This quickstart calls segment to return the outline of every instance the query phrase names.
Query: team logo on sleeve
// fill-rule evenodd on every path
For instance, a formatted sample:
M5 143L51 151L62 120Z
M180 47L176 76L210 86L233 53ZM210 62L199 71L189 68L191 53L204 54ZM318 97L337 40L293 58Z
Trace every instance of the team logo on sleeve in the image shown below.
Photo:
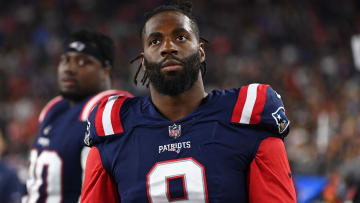
M274 90L275 93L279 100L280 98L281 100L281 95L279 94Z
M174 123L173 125L168 127L169 131L169 136L175 139L181 136L181 125L177 125Z
M90 141L89 140L90 134L90 130L91 124L88 120L87 122L87 128L85 133L84 142L87 146L90 146Z
M49 134L52 128L52 127L53 126L50 125L46 126L43 130L43 134L46 136Z
M272 112L272 117L274 118L279 130L279 133L282 134L288 127L290 123L285 114L285 110L284 107L279 107L273 114Z

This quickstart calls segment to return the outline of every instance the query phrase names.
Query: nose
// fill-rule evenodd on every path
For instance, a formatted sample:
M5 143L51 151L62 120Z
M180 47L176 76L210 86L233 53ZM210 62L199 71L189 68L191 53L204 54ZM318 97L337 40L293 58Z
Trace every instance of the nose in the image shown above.
M170 40L172 39L168 39L164 41L161 52L161 56L164 57L165 57L170 54L171 55L177 55L178 53L178 51L175 44Z
M77 70L77 65L75 61L74 60L70 60L66 63L61 65L61 67L62 71L68 74L74 74Z

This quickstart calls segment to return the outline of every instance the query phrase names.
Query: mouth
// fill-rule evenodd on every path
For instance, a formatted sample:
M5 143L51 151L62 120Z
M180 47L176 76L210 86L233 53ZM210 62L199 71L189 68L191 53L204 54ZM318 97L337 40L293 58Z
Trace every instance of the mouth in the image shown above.
M61 82L63 85L63 86L68 88L73 87L76 85L77 81L74 79L69 78L65 78L61 80Z
M161 71L164 72L177 71L183 68L183 67L182 63L179 62L175 60L167 60L167 61L163 63Z

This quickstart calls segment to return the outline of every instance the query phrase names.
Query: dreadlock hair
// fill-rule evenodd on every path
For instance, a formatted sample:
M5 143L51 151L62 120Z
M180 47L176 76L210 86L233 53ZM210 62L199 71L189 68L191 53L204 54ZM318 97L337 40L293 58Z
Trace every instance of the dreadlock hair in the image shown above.
M156 8L149 12L145 13L145 22L141 30L140 35L141 41L144 42L143 36L144 36L145 29L145 25L148 20L155 15L162 12L169 11L174 11L179 12L183 14L188 17L191 21L191 25L198 39L203 42L208 43L208 41L200 36L199 29L195 18L193 17L192 12L192 2L187 0L175 0L169 5L162 5ZM140 82L148 87L149 85L147 72L145 72ZM138 83L137 78L139 74L142 67L142 64L140 63L137 70L134 79L135 86ZM205 61L201 63L201 71L203 77L206 73L206 63ZM143 57L140 55L129 62L132 63Z

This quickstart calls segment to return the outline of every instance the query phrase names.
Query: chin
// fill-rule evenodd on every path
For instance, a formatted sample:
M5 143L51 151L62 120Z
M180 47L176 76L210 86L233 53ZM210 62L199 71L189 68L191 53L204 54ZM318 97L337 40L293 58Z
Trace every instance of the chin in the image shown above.
M68 99L72 101L76 101L74 102L80 101L89 96L90 96L89 94L79 93L79 91L65 91L61 90L60 92L60 96L61 95L66 99Z

